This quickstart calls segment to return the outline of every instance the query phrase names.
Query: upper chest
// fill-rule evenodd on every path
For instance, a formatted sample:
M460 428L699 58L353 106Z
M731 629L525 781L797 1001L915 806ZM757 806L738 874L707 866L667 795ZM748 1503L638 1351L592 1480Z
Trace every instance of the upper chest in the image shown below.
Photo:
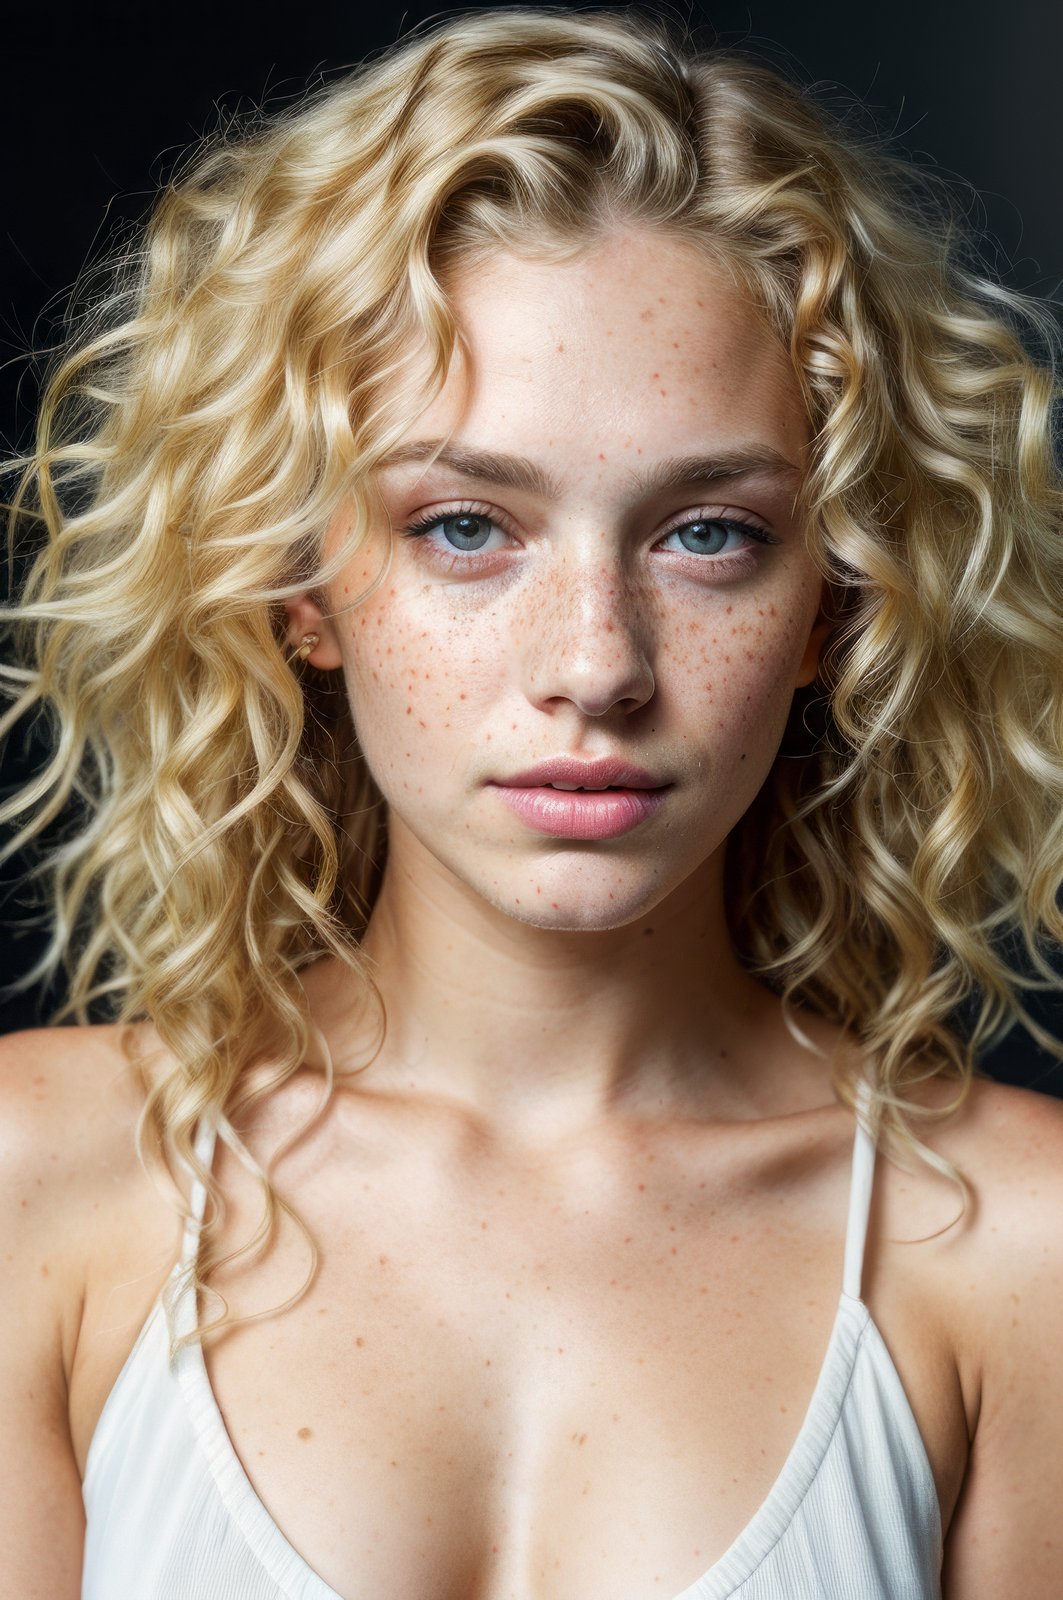
M242 1326L207 1348L206 1370L232 1445L268 1512L311 1567L348 1600L379 1591L420 1596L676 1595L708 1569L760 1507L794 1445L821 1370L839 1305L852 1137L846 1129L804 1159L769 1160L731 1149L665 1149L637 1141L617 1160L594 1156L560 1167L513 1166L466 1150L437 1163L374 1147L344 1168L323 1152L276 1175L319 1241L319 1265L310 1290L284 1314ZM962 1414L950 1354L929 1319L917 1278L891 1266L888 1246L869 1240L878 1319L914 1409L944 1503L955 1497ZM286 1223L272 1254L249 1270L224 1270L212 1278L237 1316L281 1304L301 1286L309 1260L296 1228ZM258 1200L225 1153L214 1168L231 1203L221 1253L254 1232ZM114 1348L95 1366L98 1386L125 1352ZM79 1396L91 1409L93 1385L88 1371Z

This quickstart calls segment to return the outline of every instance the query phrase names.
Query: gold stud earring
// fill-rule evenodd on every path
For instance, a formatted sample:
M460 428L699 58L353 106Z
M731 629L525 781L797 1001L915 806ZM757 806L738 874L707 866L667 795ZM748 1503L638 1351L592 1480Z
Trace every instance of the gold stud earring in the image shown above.
M301 644L290 659L306 661L319 642L319 635L313 631L303 636Z

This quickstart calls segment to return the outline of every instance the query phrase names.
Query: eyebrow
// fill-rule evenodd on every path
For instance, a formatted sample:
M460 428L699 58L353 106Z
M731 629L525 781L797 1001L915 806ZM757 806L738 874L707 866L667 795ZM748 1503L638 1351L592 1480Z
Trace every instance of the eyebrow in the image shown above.
M379 463L379 470L414 462L437 464L466 477L550 499L559 499L562 491L554 479L530 459L432 439L400 445ZM667 458L646 471L634 469L631 475L636 492L646 495L696 484L708 484L753 474L795 484L801 477L801 469L770 446L756 445L734 447L715 456L690 455Z

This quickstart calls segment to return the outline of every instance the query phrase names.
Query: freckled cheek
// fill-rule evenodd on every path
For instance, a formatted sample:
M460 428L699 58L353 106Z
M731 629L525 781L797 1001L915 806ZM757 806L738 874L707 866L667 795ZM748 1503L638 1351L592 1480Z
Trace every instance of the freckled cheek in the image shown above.
M669 629L666 652L673 692L694 719L705 716L703 726L719 740L721 735L752 752L780 737L791 704L798 656L796 633L775 608L755 607L751 612L729 603L712 619L692 615Z
M344 655L348 697L361 748L381 789L393 795L421 787L430 772L438 787L440 776L454 766L453 741L459 738L467 749L476 696L472 691L481 663L469 661L468 631L455 627L425 626L426 619L386 601L382 605L364 608L353 620Z

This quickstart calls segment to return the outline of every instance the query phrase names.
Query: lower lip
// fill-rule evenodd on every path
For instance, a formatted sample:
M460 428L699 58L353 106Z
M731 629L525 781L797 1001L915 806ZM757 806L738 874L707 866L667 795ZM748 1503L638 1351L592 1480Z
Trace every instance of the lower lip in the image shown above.
M615 789L597 792L576 792L557 790L547 787L512 788L495 785L503 803L537 832L556 837L586 840L613 838L629 832L654 813L663 802L668 789Z

